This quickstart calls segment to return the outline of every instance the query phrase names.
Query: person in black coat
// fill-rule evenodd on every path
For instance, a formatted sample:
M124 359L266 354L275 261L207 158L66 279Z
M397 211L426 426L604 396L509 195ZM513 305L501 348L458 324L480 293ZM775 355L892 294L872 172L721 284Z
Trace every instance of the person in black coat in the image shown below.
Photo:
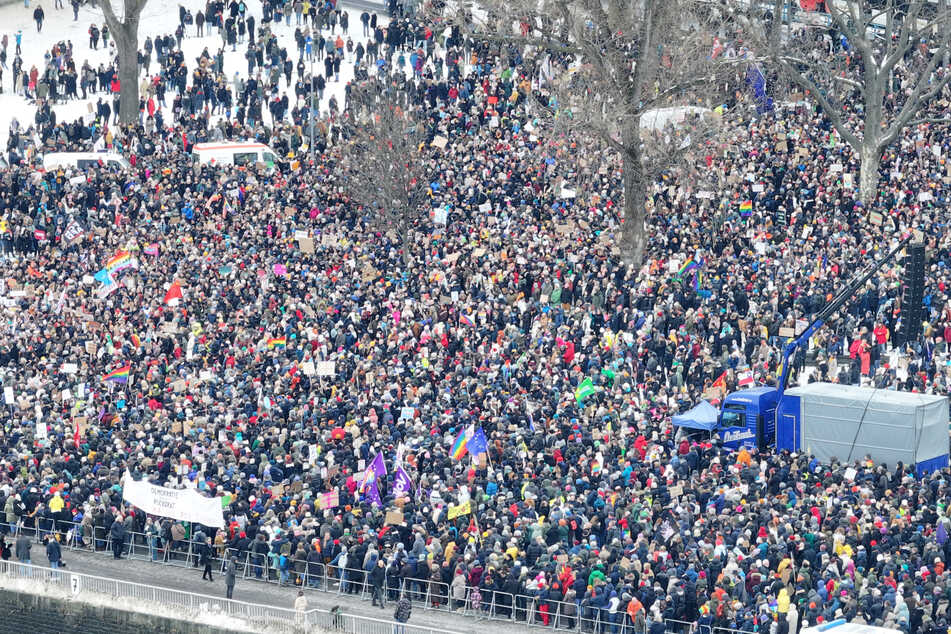
M51 568L56 569L60 567L61 559L61 548L59 542L54 538L49 538L46 543L46 552Z
M376 565L369 574L369 580L372 590L372 605L376 606L378 600L380 609L385 608L385 597L384 588L386 581L386 571L385 564L382 558L377 561Z
M126 530L123 522L118 520L113 520L109 529L109 535L112 541L112 547L114 559L123 559L122 555L126 534Z
M213 553L212 542L211 538L206 538L204 543L200 545L199 558L199 563L204 568L202 577L203 581L206 577L208 581L213 581L212 569Z

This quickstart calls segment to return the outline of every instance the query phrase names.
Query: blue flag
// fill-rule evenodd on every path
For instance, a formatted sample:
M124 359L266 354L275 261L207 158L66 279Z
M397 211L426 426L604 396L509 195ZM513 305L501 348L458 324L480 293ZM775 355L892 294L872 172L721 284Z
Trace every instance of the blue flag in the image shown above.
M486 437L483 430L480 428L474 433L467 443L466 448L474 457L488 452L487 438Z

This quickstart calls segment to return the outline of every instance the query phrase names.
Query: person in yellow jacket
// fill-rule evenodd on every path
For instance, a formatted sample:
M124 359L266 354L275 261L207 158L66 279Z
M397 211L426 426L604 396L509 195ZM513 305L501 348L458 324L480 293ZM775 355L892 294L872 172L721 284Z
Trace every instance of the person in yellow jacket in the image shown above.
M65 503L61 495L60 491L56 491L53 498L49 501L49 508L52 513L57 513L63 509Z

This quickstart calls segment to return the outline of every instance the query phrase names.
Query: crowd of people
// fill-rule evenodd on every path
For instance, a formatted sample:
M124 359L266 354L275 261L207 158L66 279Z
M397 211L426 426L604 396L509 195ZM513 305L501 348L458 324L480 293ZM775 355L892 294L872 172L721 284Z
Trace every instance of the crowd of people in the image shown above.
M366 578L376 605L398 598L398 588L452 606L492 605L503 613L571 627L579 620L659 632L677 622L781 634L841 618L918 633L946 631L951 593L947 471L918 477L910 464L820 464L809 456L760 450L727 451L714 439L689 437L671 426L671 415L693 406L719 377L731 391L748 368L759 384L776 384L783 329L811 315L898 234L918 228L928 246L925 323L920 338L894 346L900 316L901 264L889 263L812 342L813 353L794 378L947 394L950 374L949 226L941 212L950 192L945 163L951 144L945 125L924 124L908 130L883 159L878 201L870 208L856 202L857 160L818 109L798 100L761 114L743 89L727 105L720 140L693 153L699 182L667 173L650 188L648 259L629 267L615 247L623 190L618 161L585 136L550 132L538 106L548 98L535 70L496 43L473 41L449 26L442 32L396 10L389 19L305 1L253 8L234 1L181 12L182 29L222 29L221 49L247 41L248 72L225 78L221 52L185 60L179 34L145 40L141 120L117 126L107 98L90 120L58 121L48 91L33 123L13 123L0 188L4 413L0 438L0 495L5 531L72 539L96 549L143 534L156 558L191 541L201 563L233 557L293 585L328 573L355 592ZM431 123L426 152L432 206L448 210L444 224L426 209L415 210L410 241L382 229L347 191L348 143L354 133L346 97L323 108L312 158L306 158L308 98L337 76L340 63ZM146 515L123 501L121 483L126 470L135 478L222 498L227 526L216 529ZM197 164L190 153L196 142L261 140L281 157L275 170ZM44 151L88 151L96 147L120 152L133 166L39 171L32 164ZM460 431L485 433L486 447L476 457L459 449ZM364 480L379 454L385 466L371 497ZM690 257L703 262L697 282L676 274ZM66 46L46 69L75 69ZM296 52L280 48L274 34L295 31ZM395 495L399 467L413 480L407 494ZM106 70L89 81L112 96ZM310 75L310 56L325 62L323 75ZM750 198L756 203L747 217L738 204ZM575 398L587 378L594 393Z

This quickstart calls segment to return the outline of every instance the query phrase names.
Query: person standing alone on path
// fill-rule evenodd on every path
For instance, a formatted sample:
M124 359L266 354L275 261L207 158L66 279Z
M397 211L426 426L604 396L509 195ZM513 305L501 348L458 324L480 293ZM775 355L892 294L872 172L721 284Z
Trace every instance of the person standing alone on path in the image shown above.
M212 570L213 551L211 538L206 538L205 542L201 546L199 561L199 564L203 565L204 569L202 577L203 581L206 577L208 581L213 581Z
M46 548L46 552L51 568L56 569L60 567L61 557L61 548L59 543L55 538L51 537L47 539Z
M405 624L410 618L412 609L412 605L408 598L404 596L397 604L394 614L394 618L396 622L393 629L394 634L405 634Z
M226 576L226 581L227 599L233 599L233 592L236 580L236 565L237 557L232 556L228 564L225 572Z
M36 23L37 27L37 33L41 32L43 22L45 17L45 13L41 5L37 5L33 13L33 18Z
M386 578L385 561L382 558L377 561L376 565L370 573L369 578L372 589L372 605L376 606L378 600L380 609L385 608L385 595L384 590Z
M295 614L295 619L298 624L303 624L305 619L305 614L307 610L308 603L303 591L304 590L300 590L294 604Z
M17 560L22 563L29 564L31 563L31 558L30 553L32 546L30 539L23 531L17 538L15 544L15 552Z

